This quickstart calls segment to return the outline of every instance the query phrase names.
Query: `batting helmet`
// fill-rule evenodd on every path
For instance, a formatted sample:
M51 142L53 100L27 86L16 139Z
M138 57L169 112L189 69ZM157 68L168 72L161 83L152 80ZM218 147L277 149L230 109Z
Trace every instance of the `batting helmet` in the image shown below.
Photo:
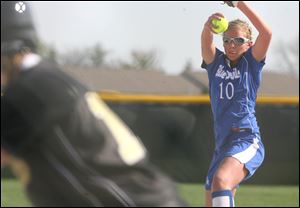
M30 48L32 52L35 51L37 44L37 36L32 19L30 12L30 8L24 2L10 1L1 1L1 54L12 54L16 53L25 48Z

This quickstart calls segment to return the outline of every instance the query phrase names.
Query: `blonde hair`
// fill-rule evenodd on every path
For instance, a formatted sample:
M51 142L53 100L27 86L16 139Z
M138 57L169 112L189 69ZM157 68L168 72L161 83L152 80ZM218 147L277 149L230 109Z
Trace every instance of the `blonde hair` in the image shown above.
M252 30L249 24L245 21L238 19L234 20L229 22L228 30L232 28L237 28L241 29L245 32L246 36L249 40L252 40Z

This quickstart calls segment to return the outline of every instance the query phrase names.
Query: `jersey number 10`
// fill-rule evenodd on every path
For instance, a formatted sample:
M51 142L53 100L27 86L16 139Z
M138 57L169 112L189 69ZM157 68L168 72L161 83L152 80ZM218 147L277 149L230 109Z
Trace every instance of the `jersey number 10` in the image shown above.
M231 100L233 98L234 94L234 87L232 83L230 82L229 81L226 85L225 90L225 94L227 99ZM223 82L222 82L219 84L220 88L220 99L224 99L224 93Z

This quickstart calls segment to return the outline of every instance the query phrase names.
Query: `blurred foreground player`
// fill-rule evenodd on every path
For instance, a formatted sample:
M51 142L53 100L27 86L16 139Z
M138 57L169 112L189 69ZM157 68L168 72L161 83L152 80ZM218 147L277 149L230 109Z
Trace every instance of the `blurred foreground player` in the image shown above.
M27 5L25 12L19 14L15 10L15 2L2 2L1 9L1 72L6 78L5 92L1 99L1 165L9 164L26 188L28 197L35 206L181 206L185 205L178 196L174 184L147 161L147 153L140 141L128 128L107 106L95 93L91 92L84 86L58 69L54 64L43 61L35 52L37 38Z

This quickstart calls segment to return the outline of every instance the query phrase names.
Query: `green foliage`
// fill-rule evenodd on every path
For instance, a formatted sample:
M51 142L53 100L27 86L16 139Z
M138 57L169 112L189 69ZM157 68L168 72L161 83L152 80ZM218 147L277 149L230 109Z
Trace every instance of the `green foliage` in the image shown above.
M107 56L110 53L99 43L98 43L90 47L77 49L70 49L64 53L60 53L53 45L40 41L38 44L38 53L45 59L56 62L60 65L65 66L91 68L119 69L132 70L130 69L141 70L162 70L160 66L159 55L156 50L145 50L147 51L139 50L133 50L130 55L130 61L113 61L112 63L108 63Z
M43 58L47 60L52 61L56 63L57 63L58 55L58 53L55 47L49 44L45 43L41 41L40 42L39 40L37 49L38 55L39 53L42 57Z
M125 61L119 61L119 62L116 67L121 69L130 70L134 69L137 70L153 70L162 71L162 69L160 66L159 54L154 50L143 51L141 50L133 50L131 53L131 58L129 62Z

